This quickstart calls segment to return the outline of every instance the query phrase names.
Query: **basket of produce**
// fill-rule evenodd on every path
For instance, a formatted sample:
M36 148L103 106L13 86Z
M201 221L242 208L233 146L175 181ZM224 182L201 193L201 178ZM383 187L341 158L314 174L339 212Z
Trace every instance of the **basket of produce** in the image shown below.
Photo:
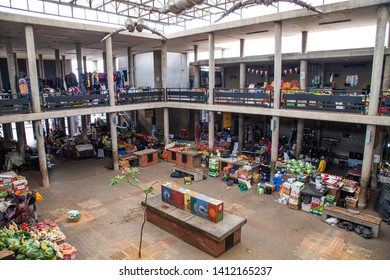
M78 222L80 220L81 216L80 212L77 210L72 210L67 213L67 221L70 222Z

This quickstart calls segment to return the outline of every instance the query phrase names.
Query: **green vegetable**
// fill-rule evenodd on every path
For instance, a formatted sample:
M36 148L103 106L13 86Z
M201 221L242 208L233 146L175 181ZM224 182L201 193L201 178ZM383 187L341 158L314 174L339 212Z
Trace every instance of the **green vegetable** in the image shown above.
M20 253L16 255L16 260L25 260L26 258L27 257L23 254L20 254Z
M46 259L50 259L54 256L56 256L56 254L54 250L52 250L54 249L50 247L48 248L44 251L45 260Z

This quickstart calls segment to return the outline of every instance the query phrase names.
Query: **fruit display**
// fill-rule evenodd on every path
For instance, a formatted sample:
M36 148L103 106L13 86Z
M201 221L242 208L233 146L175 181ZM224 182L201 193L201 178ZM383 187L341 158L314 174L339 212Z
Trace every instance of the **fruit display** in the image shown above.
M0 230L0 250L7 249L14 252L16 260L61 260L65 258L60 248L56 241L65 239L64 235L60 230L55 223L45 219L45 221L29 227L25 226L23 230L20 230L16 224L12 222L2 230ZM66 254L70 252L69 250L65 250ZM73 246L73 252L77 251Z
M301 160L297 160L293 159L287 161L287 172L296 174L301 173L308 174L312 174L316 172L317 170L318 169L309 162L305 162Z

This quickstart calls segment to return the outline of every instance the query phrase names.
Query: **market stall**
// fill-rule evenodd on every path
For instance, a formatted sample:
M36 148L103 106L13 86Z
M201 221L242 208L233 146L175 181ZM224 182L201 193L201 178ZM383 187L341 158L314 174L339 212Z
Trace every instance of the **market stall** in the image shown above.
M63 243L66 238L56 223L49 220L44 220L43 222L29 226L26 224L22 224L21 229L14 223L9 224L8 226L0 230L0 251L5 250L12 251L15 259L18 260L67 260L76 259L76 255L77 249L69 244Z

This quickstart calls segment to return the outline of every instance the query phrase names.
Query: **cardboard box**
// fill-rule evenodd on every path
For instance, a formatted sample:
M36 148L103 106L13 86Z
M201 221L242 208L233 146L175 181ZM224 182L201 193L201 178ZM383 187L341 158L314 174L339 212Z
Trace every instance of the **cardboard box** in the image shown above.
M346 199L346 208L356 208L357 206L358 199L353 197L347 196Z
M320 198L314 197L312 197L312 199L310 213L318 215L322 215L324 204L325 197L324 196Z
M311 203L306 204L304 203L301 204L301 209L306 212L310 212L311 208Z

